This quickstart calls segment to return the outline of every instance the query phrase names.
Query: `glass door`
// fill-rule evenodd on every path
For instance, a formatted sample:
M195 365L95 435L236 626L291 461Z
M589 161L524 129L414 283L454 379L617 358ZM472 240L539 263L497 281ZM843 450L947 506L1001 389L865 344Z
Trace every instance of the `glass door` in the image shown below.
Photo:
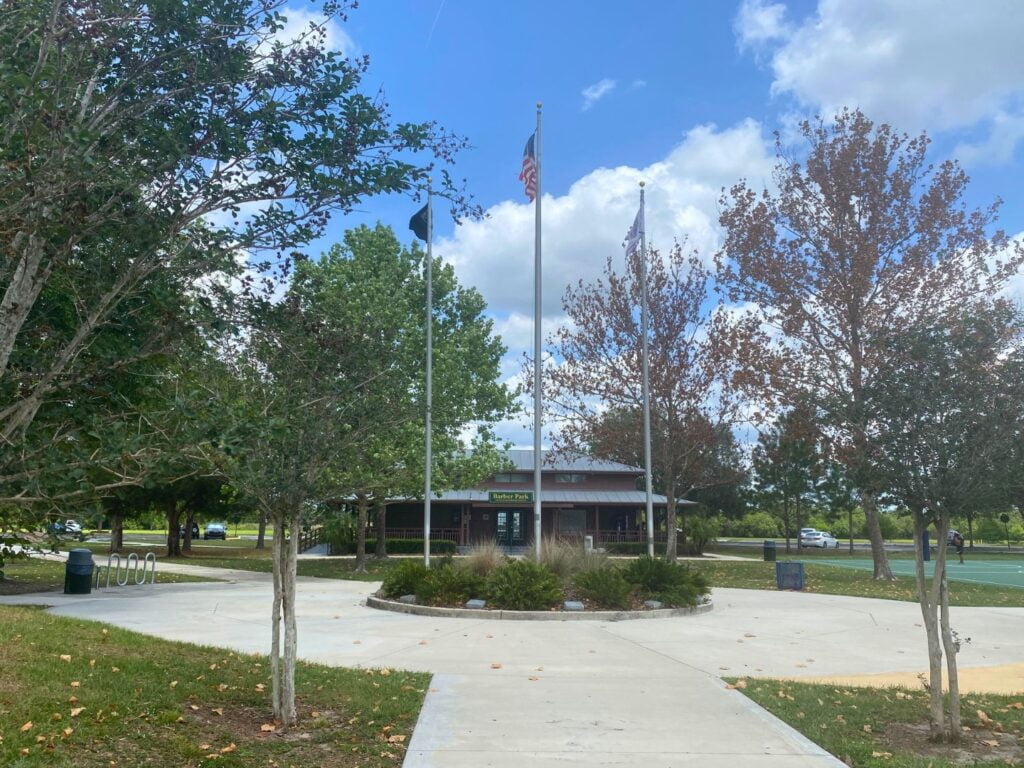
M524 532L524 510L498 510L496 514L496 540L499 545L506 546L521 546L525 543Z

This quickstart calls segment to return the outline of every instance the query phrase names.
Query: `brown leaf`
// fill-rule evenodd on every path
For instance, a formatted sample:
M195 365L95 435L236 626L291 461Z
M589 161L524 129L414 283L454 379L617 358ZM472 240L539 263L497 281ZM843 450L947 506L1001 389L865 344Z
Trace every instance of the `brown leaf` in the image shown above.
M402 743L408 738L404 735L399 734L395 734L388 737L388 742L393 744L396 743Z
M51 720L55 722L61 721L62 717L61 713L56 712L51 715Z
M170 688L173 689L178 685L178 681L175 680L170 683Z
M262 692L265 690L265 685L261 683L255 686L256 690Z
M263 732L272 732L276 730L275 725L269 723L261 724L260 729Z
M237 750L236 744L232 742L227 746L220 750L220 754L226 754L231 753Z
M996 747L1000 746L1000 742L997 740L981 740L981 743L991 747Z
M977 717L982 724L987 725L991 724L992 720L985 712L979 709L976 712Z
M28 721L20 727L20 732L26 732L32 729L33 725L33 721Z
M59 657L61 661L67 662L71 662L72 658L71 655L63 654Z
M72 735L74 731L74 729L70 727L65 727L62 732L64 736L64 737L68 737Z
M495 670L503 668L501 663L492 663L490 666L491 669L495 669Z
M78 681L73 681L70 683L70 687L75 688L79 688L80 686L80 682Z
M217 707L219 708L212 708L214 709L210 710L219 716L222 716L224 711L222 707Z
M216 685L217 691L222 692L226 690L228 686L223 683ZM257 686L257 689L260 689L260 686Z
M76 707L71 709L70 714L71 717L77 717L80 713L86 709L85 707Z

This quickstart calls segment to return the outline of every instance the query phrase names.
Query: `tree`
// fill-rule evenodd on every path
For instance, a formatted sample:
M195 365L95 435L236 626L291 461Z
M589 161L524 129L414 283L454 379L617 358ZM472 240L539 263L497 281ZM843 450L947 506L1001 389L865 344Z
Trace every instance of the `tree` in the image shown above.
M1021 414L1024 383L1017 369L1006 364L1007 355L1021 347L1021 320L1004 306L976 303L956 318L890 333L888 340L895 354L881 364L872 387L865 392L877 417L873 457L894 497L910 510L914 521L917 590L928 641L931 736L936 739L957 741L962 737L956 656L961 642L951 627L946 569L946 542L951 518L978 504L992 503L1005 497L1004 477L1007 448ZM928 527L935 527L937 550L931 584L927 583L922 548ZM942 683L943 653L946 661L949 692L949 726L945 722Z
M725 231L724 244L716 259L718 280L732 301L754 303L781 337L773 349L786 364L764 371L765 391L787 403L809 402L821 414L833 455L845 465L866 515L876 578L892 579L883 544L876 501L882 489L871 473L872 436L877 415L869 409L865 394L890 356L886 343L889 328L923 325L981 297L993 295L1024 261L1024 245L1010 243L1002 232L988 233L998 209L998 201L987 209L968 211L962 201L969 179L954 160L934 167L926 163L927 136L908 137L883 124L877 126L859 111L843 110L831 124L803 122L799 130L808 150L802 161L791 157L777 134L774 188L757 193L743 180L722 195L720 222Z
M721 436L743 417L741 390L747 374L739 359L758 332L752 317L728 314L708 304L710 274L694 253L686 254L678 244L665 257L653 250L648 253L648 281L651 335L649 341L652 469L667 500L667 558L674 561L677 555L678 501L697 489L735 481L735 474L718 475L709 468L723 466L717 460ZM627 260L625 273L619 275L608 258L602 280L567 288L561 303L570 321L548 338L548 347L561 364L545 367L545 393L552 417L561 428L554 439L557 449L575 451L591 450L607 459L628 455L634 464L643 453L640 415L642 408L640 322L640 255L634 252Z
M288 272L293 249L319 237L332 213L350 211L369 195L407 190L432 168L410 160L421 151L444 163L464 143L429 123L392 124L385 101L360 91L367 58L348 59L324 45L326 20L343 17L344 3L325 2L325 25L313 25L296 40L282 40L282 0L199 0L185 4L109 3L96 0L26 0L7 9L0 20L0 48L5 54L0 76L0 228L0 441L5 442L4 459L22 456L21 445L36 416L55 392L74 397L83 380L132 361L131 356L102 360L85 353L118 312L161 273L171 273L189 283L240 258L249 258L252 273ZM46 291L73 298L60 335L47 334L37 305ZM456 213L469 211L468 203L442 171L439 193L451 197ZM30 477L35 466L7 466L0 473L10 478ZM60 446L75 436L49 429L40 432ZM17 364L19 348L33 351L31 364Z
M842 464L826 457L823 461L822 469L816 487L816 494L828 507L833 521L845 513L847 520L847 528L849 540L849 553L854 553L854 525L853 512L856 507L855 490Z
M776 423L762 433L751 457L755 476L755 486L764 499L781 504L781 516L785 532L787 553L791 550L790 539L791 532L796 531L798 550L802 548L799 533L803 523L802 506L814 487L821 470L820 459L817 447L817 432L812 414L808 409L797 407L782 415Z
M387 388L375 386L372 394L359 403L373 427L354 449L358 453L336 478L338 496L353 495L358 517L356 536L357 571L365 567L365 531L370 507L377 513L377 555L386 555L384 534L386 505L393 498L422 498L424 488L425 344L425 254L418 247L403 249L391 229L379 225L374 228L360 227L345 233L344 244L335 246L319 262L301 264L301 289L310 301L343 301L366 316L367 348L365 373L388 381ZM432 483L435 490L475 485L494 470L498 457L488 425L506 416L512 408L511 394L498 382L504 346L493 334L493 322L482 314L486 306L477 290L460 286L451 266L436 259L433 266L434 386L439 395L432 409L434 467ZM463 431L476 424L477 436L468 452L463 441Z

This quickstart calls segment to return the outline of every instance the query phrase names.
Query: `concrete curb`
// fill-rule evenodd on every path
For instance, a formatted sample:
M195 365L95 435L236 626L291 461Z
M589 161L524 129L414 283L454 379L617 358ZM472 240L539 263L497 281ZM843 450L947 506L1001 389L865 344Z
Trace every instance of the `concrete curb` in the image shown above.
M714 606L711 600L695 607L636 611L523 611L492 609L470 609L428 606L402 603L369 595L366 600L367 607L383 610L420 616L500 620L564 621L572 620L615 621L641 619L654 619L702 614L711 611Z

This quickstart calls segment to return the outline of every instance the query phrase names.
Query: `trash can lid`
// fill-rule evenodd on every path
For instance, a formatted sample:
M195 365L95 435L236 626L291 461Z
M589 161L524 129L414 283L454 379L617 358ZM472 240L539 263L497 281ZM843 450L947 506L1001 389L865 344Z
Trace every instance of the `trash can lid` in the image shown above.
M74 564L92 563L92 554L91 550L84 548L69 549L68 556L68 562Z

